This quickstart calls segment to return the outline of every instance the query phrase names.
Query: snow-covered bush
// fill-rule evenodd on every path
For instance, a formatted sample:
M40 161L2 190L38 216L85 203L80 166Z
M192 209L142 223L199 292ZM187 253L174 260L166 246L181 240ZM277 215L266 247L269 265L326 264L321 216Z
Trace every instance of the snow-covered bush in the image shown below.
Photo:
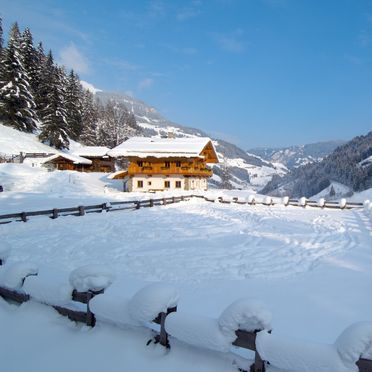
M235 331L240 329L251 332L257 330L271 329L271 324L272 315L260 301L244 298L234 302L223 311L218 320L219 325L223 334L232 342L236 339Z
M324 198L320 198L318 202L318 206L322 208L326 207L325 206L326 200Z
M24 282L25 278L31 275L38 275L38 267L36 264L28 262L15 262L10 264L5 265L3 270L0 275L0 285L10 289L20 289Z
M264 200L264 204L267 205L272 205L273 199L272 201L272 197L268 196L266 196Z
M347 200L345 198L341 198L343 199L340 199L339 204L340 208L343 209L345 208L347 204Z
M307 198L305 197L301 197L299 200L299 202L300 206L305 207L307 203Z
M132 318L143 323L150 322L157 317L160 312L166 312L168 308L176 307L180 296L179 295L177 290L173 286L162 283L153 283L139 290L132 298L129 303L129 313Z
M10 255L11 251L11 246L8 242L4 240L0 240L0 259L2 262L2 264L4 264Z
M282 198L282 203L284 206L288 206L289 202L289 198L290 197L286 196Z
M70 284L78 291L83 292L91 290L96 292L102 290L106 289L114 280L115 276L111 269L105 265L97 264L93 264L80 267L72 271L70 275L69 280Z

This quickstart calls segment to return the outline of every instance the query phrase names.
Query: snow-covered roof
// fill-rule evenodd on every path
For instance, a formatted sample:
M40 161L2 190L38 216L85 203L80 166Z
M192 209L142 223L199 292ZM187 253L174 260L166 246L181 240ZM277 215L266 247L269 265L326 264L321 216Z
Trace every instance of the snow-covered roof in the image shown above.
M76 156L89 157L102 157L106 155L110 150L109 148L102 146L84 146L72 152L72 155Z
M192 158L197 157L204 158L201 154L204 148L210 143L213 145L211 139L207 137L160 138L137 137L133 137L109 151L108 155L115 157L120 156L131 156L143 158L150 157L164 158L165 157L183 157Z
M71 161L75 164L82 164L91 165L92 163L92 161L83 157L78 156L70 154L64 153L59 153L44 159L44 163L51 161L60 157L62 157Z

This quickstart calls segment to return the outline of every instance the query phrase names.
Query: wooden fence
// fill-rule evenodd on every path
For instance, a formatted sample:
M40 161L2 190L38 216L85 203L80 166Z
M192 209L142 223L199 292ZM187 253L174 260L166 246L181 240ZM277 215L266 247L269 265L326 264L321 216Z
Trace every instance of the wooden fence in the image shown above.
M176 203L194 198L199 198L209 202L218 202L227 204L256 205L262 205L271 206L279 204L283 204L283 202L276 202L271 198L266 198L248 201L249 200L236 197L215 197L189 194L191 195L177 196L143 200L119 201L115 201L101 204L63 208L55 208L46 210L22 212L0 215L0 224L8 223L15 221L27 222L29 217L40 216L47 216L53 219L63 216L84 216L85 214L94 213L111 212L123 210L136 210L143 208ZM316 208L346 209L363 208L363 203L348 202L344 205L334 201L325 201L324 205L319 205L318 201L308 200L304 203L299 199L288 199L288 202L283 205L288 206L295 206L304 208L308 206Z
M85 311L71 309L67 307L45 304L43 305L51 306L60 314L69 318L70 320L83 323L94 328L96 321L95 315L91 310L89 306L90 300L95 296L103 294L104 290L96 292L92 291L80 292L75 289L71 294L71 300L82 303L87 305ZM262 359L257 350L256 343L256 336L260 329L253 332L249 332L242 330L235 330L236 338L232 345L255 352L255 356L253 364L245 369L238 369L242 372L265 372L266 368L267 362ZM177 311L177 306L168 308L166 312L160 312L156 318L151 321L160 326L159 330L153 339L151 339L147 342L147 346L152 341L170 349L170 344L169 335L166 330L165 326L166 318L169 314ZM15 303L21 304L32 299L30 295L25 293L23 289L19 291L12 289L5 288L0 286L0 296L6 300ZM360 358L356 364L360 372L372 372L372 360ZM23 283L27 278L27 274L23 279Z

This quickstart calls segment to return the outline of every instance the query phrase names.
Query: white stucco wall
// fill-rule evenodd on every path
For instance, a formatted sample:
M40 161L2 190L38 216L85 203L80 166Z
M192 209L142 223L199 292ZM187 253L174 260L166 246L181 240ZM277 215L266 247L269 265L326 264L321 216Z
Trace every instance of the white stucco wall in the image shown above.
M127 188L130 192L134 191L138 192L142 191L145 192L149 191L168 190L172 191L177 190L207 190L207 179L202 177L190 177L186 178L182 176L177 175L169 176L156 175L152 176L141 175L137 175L130 178L127 182ZM176 188L176 181L181 181L181 188ZM165 181L169 181L171 187L167 188L165 187ZM144 187L138 187L138 181L142 181Z

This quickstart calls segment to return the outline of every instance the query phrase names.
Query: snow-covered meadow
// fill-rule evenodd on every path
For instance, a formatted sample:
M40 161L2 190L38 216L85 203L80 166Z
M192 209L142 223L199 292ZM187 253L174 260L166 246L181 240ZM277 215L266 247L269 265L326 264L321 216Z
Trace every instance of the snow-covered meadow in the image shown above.
M27 223L15 222L0 226L1 238L12 246L9 262L32 261L43 271L67 276L71 271L82 265L100 263L110 267L117 278L107 292L129 298L146 284L160 281L175 285L180 295L178 311L217 319L226 307L239 298L248 297L262 301L273 315L273 334L280 338L332 344L345 328L354 322L371 320L370 311L372 300L369 294L372 281L371 220L363 209L343 210L275 206L210 203L196 198L186 202L131 211L120 211L113 213L91 214L84 217L69 216L52 220L42 216L32 218ZM44 362L50 367L53 360L74 357L75 353L100 353L110 360L107 370L116 371L118 363L133 371L141 371L151 366L157 370L188 370L190 361L194 358L193 369L203 371L225 371L236 370L231 357L193 347L171 339L172 349L166 354L158 348L147 348L148 331L119 330L101 323L93 330L71 324L49 310L42 310L39 305L26 304L17 309L1 301L0 314L6 324L7 344L3 340L0 350L8 350L1 358L9 366L13 357L12 346L33 357L30 371L38 371L43 365L42 352L48 339L55 339L58 346L67 343L72 345L59 354L57 347ZM0 166L0 177L6 191L0 194L0 214L57 207L64 207L147 196L122 194L119 182L107 180L103 175L69 172L47 172L40 168L6 164ZM103 370L95 357L85 361L93 371ZM26 365L18 360L13 371L24 371ZM33 347L29 349L30 333L39 336L32 340ZM119 348L128 349L119 356L115 354ZM246 195L247 192L233 191L234 195ZM221 191L211 191L210 196L216 195ZM63 361L60 371L67 368ZM18 326L27 323L24 329Z

